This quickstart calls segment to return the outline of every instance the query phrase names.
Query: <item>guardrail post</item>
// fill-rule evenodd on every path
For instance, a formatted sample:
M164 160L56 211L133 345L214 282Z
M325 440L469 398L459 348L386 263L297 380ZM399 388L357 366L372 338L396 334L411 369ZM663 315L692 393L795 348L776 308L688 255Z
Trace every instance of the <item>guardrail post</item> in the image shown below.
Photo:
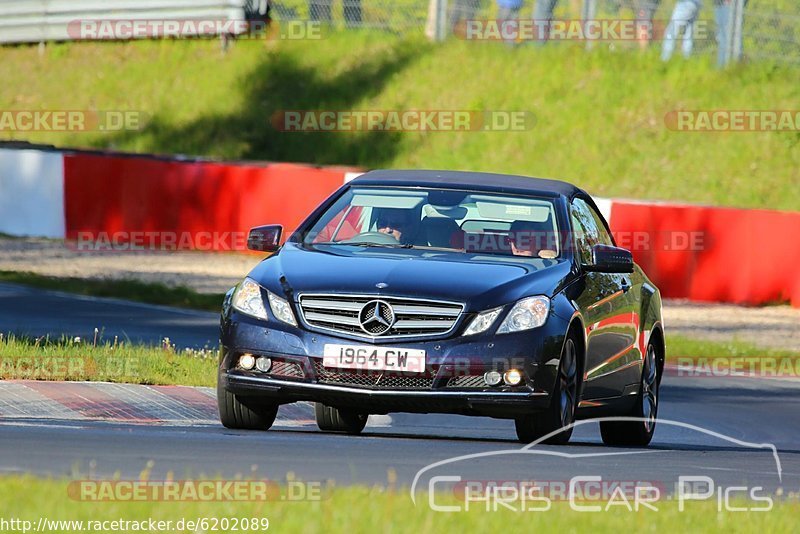
M730 47L731 61L739 62L742 58L743 26L744 4L746 0L733 0L733 12L731 13L732 25L731 38L732 42Z
M589 20L593 20L596 18L597 8L597 0L584 0L582 7L581 17L584 22ZM586 50L593 48L593 43L591 39L586 39Z
M724 66L728 66L734 61L738 61L741 55L741 42L742 20L743 8L744 0L731 0L727 12L725 35L725 41L724 45L720 41L719 46L725 46L724 53L722 60Z
M444 41L447 34L447 0L436 0L435 36L435 40L438 42Z

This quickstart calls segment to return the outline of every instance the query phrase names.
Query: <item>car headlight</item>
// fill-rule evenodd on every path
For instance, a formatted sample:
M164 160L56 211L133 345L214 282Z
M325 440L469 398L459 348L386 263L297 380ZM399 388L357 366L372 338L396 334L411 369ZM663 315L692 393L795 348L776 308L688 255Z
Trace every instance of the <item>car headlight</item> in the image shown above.
M536 296L523 299L517 302L501 325L498 330L498 334L515 332L527 330L542 326L546 322L550 307L550 299L544 296Z
M249 278L245 278L235 291L232 300L232 306L237 310L245 314L264 320L268 319L267 313L264 305L259 284Z
M478 314L469 325L463 334L465 336L475 335L487 331L494 323L502 311L502 307L485 311Z
M268 291L268 298L271 310L276 319L293 326L297 326L297 322L295 318L294 314L288 301Z

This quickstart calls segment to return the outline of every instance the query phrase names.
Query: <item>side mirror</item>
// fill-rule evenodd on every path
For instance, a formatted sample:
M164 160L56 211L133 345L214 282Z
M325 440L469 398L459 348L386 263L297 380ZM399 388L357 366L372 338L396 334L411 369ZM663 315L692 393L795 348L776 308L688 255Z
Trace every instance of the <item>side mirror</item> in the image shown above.
M281 237L283 229L282 225L268 225L252 228L249 233L247 243L247 249L260 252L275 252L280 246Z
M634 265L632 253L626 249L605 245L595 245L592 249L593 265L584 265L583 269L590 272L619 273L632 273L634 269Z

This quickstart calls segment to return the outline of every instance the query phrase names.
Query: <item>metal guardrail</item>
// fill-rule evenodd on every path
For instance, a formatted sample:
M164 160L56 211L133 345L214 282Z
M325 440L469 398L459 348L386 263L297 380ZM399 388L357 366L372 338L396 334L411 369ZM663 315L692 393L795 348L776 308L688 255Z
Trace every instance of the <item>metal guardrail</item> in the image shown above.
M186 20L241 21L245 20L245 7L253 2L246 0L0 0L0 43L23 43L70 40L75 39L75 27L82 21L111 20L125 21L136 20Z

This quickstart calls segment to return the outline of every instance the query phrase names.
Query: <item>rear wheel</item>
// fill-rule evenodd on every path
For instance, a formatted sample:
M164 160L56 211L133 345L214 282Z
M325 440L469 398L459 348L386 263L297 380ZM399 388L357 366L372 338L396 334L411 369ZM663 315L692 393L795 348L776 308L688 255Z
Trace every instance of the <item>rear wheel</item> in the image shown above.
M579 378L578 351L574 338L570 336L565 341L560 361L558 374L550 405L544 413L527 415L516 419L516 430L519 440L524 443L530 443L569 425L574 422ZM572 427L547 438L543 443L552 444L567 444L572 434Z
M659 386L657 353L654 345L650 343L647 348L646 354L644 358L640 390L636 405L628 416L637 418L637 421L605 421L600 423L601 434L603 441L606 445L619 446L636 446L643 447L648 445L652 439L655 430L658 406L658 394Z
M317 424L320 430L324 431L339 432L344 432L355 435L361 433L365 426L368 419L368 414L364 414L353 411L334 408L320 403L315 403L315 415Z
M220 421L226 428L235 429L258 430L268 430L272 425L277 415L278 406L270 404L259 404L255 399L241 398L226 390L222 385L217 384L217 396Z

